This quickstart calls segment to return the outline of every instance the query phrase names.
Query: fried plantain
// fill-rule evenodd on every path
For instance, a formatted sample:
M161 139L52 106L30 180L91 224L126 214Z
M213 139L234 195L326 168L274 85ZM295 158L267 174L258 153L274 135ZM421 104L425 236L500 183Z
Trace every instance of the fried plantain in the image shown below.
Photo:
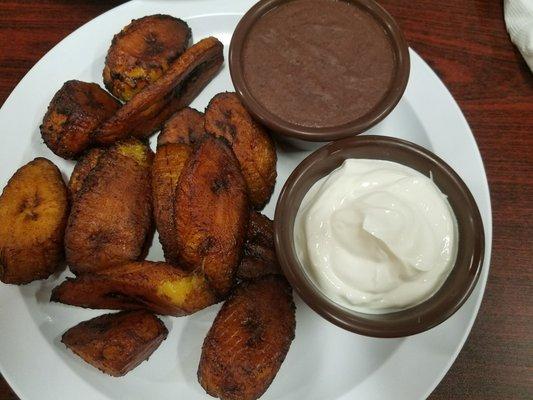
M167 15L157 14L134 20L119 33L115 35L107 54L103 75L104 82L107 89L118 98L124 101L129 101L139 91L162 76L170 66L187 48L191 39L191 30L185 21Z
M177 188L174 208L177 246L181 265L189 269L201 269L205 274L210 284L220 296L226 294L233 284L234 275L240 259L247 227L248 211L248 204L244 180L233 151L221 140L208 136L201 141L181 174Z
M47 146L57 155L63 158L70 159L78 158L91 144L91 132L97 128L101 123L109 118L120 108L121 103L95 83L88 83L75 80L66 82L53 98L44 117L43 122L40 128L42 137Z
M163 127L161 132L158 137L157 144L159 146L169 143L178 143L193 144L205 135L204 124L204 115L196 110L189 107L186 107L175 114L167 121Z
M295 334L295 307L290 286L284 279L278 276L268 276L260 279L241 284L224 304L217 316L203 343L202 353L198 370L198 380L207 393L223 400L254 400L260 397L267 389L276 375L288 351Z
M114 267L98 273L81 275L76 278L69 278L52 291L51 301L87 308L102 309L145 309L161 315L168 315L181 316L190 314L216 303L218 299L210 288L204 276L200 274L186 272L168 263L143 261Z
M223 53L223 45L215 38L210 37L201 41L195 45L186 53L175 62L176 67L173 71L180 70L184 71L183 78L168 97L159 102L148 109L141 114L142 119L137 126L134 126L131 134L138 137L148 137L153 133L161 129L162 125L174 114L178 111L189 105L210 81L214 78L219 71L224 60ZM156 116L155 113L158 109L162 110ZM162 82L159 86L164 86L166 82ZM186 67L190 72L185 71Z
M69 193L71 199L74 199L76 195L82 187L85 179L90 172L97 164L100 157L105 151L100 148L93 148L88 151L79 159L74 168L70 177L68 185Z
M209 37L192 46L173 63L163 76L144 88L93 133L93 138L97 143L107 145L132 135L139 137L147 137L159 129L166 120L177 111L187 106L217 73L223 62L223 45L217 38Z
M236 278L243 279L255 279L265 275L274 274L281 274L280 267L276 255L275 250L273 228L273 223L267 216L255 211L251 211L250 216L242 260L237 270Z
M144 247L153 232L150 174L153 155L149 147L135 139L118 143L105 151L100 157L95 167L89 172L76 196L68 221L65 236L66 259L72 271L76 273L97 271L116 265L138 260L143 254Z
M64 333L61 340L70 350L89 364L105 373L116 377L123 376L149 358L167 336L168 330L159 318L146 311L125 311L120 313L106 314L80 323Z
M64 253L63 246L63 239L68 213L67 189L59 170L52 162L44 158L37 158L22 167L11 177L0 198L0 280L5 283L16 284L24 284L39 279L44 279L57 270L63 260Z
M211 100L205 112L205 128L206 132L218 137L223 137L230 143L239 162L247 185L250 201L253 207L257 209L262 209L272 195L277 175L276 168L277 155L274 144L268 133L261 125L254 121L242 104L235 93L220 93Z
M162 245L166 262L178 263L178 252L176 240L176 233L174 217L174 206L176 189L180 175L188 160L192 151L191 146L181 143L169 143L158 146L154 160L152 170L152 194L154 209L154 216L160 242Z

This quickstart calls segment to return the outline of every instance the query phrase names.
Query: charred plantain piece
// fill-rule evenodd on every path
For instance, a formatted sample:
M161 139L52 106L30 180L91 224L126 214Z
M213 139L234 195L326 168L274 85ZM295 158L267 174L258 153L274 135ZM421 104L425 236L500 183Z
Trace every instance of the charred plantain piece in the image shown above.
M134 139L118 143L105 151L99 158L94 168L89 172L77 194L68 221L65 237L66 260L74 273L93 272L117 265L138 260L143 254L144 246L153 231L150 175L153 155L148 146Z
M256 209L262 209L269 199L273 192L277 174L276 169L277 154L273 141L263 127L254 121L242 104L235 93L220 93L213 98L206 109L205 118L205 128L206 132L218 137L223 137L230 143L239 162L246 182L251 204Z
M106 314L78 324L64 333L61 340L70 350L92 366L107 374L117 377L124 375L149 358L167 336L169 332L162 321L152 314L145 311L127 311L111 314Z
M163 315L181 316L190 314L216 303L218 299L210 289L205 278L200 274L186 272L168 263L143 261L114 267L96 274L87 274L81 275L76 278L69 278L52 291L51 301L87 308L100 309L145 309Z
M223 46L216 38L210 37L199 42L193 46L185 53L173 64L171 73L178 71L185 71L182 75L183 77L170 95L151 107L141 114L144 117L132 131L131 134L138 137L148 137L153 133L159 130L166 121L177 111L182 109L190 104L203 89L216 75L219 71L224 61L223 50ZM160 87L165 85L165 82L160 82ZM155 113L158 109L162 110L156 115ZM168 78L166 82L170 82Z
M107 145L130 136L147 137L159 129L166 120L178 110L186 107L218 72L223 62L223 45L217 38L209 37L192 46L173 63L163 76L146 87L138 93L116 113L99 127L93 134L93 138L97 143Z
M44 158L37 158L22 167L11 177L0 198L0 280L5 283L16 284L25 284L38 279L45 279L57 270L63 260L64 253L63 246L63 239L68 213L68 205L67 190L59 169L50 161Z
M87 176L91 171L97 164L100 157L105 151L100 148L93 148L88 151L79 159L74 168L70 177L68 185L69 193L71 199L73 200L82 187L84 181Z
M44 117L43 122L40 128L42 137L47 146L57 155L63 158L70 159L76 158L86 150L91 144L91 132L97 128L100 124L109 118L120 108L120 104L117 100L95 83L88 83L75 80L66 82L53 98Z
M265 261L252 257L243 256L236 273L237 283L238 283L244 280L251 280L259 278L264 276L281 274L278 264Z
M189 107L186 107L175 114L167 121L158 137L157 144L159 146L169 143L178 143L193 144L203 137L205 135L204 124L204 115L196 110Z
M288 351L295 334L295 309L290 286L283 278L276 276L268 276L255 281L251 281L240 285L222 307L204 341L198 372L199 382L208 394L223 400L254 400L260 397L267 389L276 375Z
M127 102L139 91L162 76L170 66L188 47L192 33L186 22L168 15L157 14L134 20L119 33L114 36L111 46L108 51L103 72L103 77L106 88L113 94L120 99Z
M176 189L180 175L188 160L192 152L191 146L180 143L168 143L158 147L154 160L152 170L152 194L156 227L159 234L159 239L162 245L166 261L172 263L178 263L178 252L176 240L176 233L174 215L174 206Z
M231 149L222 140L206 136L191 157L180 177L176 192L176 197L174 206L177 246L181 265L189 269L199 269L204 272L210 284L219 295L224 296L232 286L235 273L240 259L247 226L248 212L248 204L244 179Z
M203 133L203 114L187 106L168 120L158 138L157 150L152 171L152 196L154 204L154 215L160 241L162 245L166 261L174 264L179 263L174 214L175 193L179 178L192 152L191 144Z
M250 216L244 250L243 257L237 271L237 278L242 279L255 279L265 275L276 274L281 274L280 267L276 256L273 231L273 223L267 216L255 211L251 211Z

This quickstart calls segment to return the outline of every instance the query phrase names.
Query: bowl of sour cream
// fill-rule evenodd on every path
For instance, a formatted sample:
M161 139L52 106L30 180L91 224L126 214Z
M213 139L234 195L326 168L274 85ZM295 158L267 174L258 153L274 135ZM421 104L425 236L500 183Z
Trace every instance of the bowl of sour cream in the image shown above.
M274 228L277 255L287 278L303 300L320 315L342 328L368 336L381 337L401 337L423 332L443 322L459 309L473 290L481 271L484 249L484 232L479 210L468 188L453 169L431 152L415 144L399 139L381 136L362 136L335 141L312 153L291 174L282 190L276 208Z

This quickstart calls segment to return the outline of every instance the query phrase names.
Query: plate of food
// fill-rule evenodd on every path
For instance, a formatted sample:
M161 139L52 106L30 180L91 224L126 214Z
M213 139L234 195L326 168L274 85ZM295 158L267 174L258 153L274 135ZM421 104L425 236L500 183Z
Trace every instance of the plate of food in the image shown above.
M0 125L3 131L0 210L0 273L1 373L21 399L144 399L148 398L225 399L424 399L438 385L465 343L482 300L490 262L492 220L487 179L474 137L456 102L429 66L408 46L393 19L372 1L294 0L177 1L133 0L96 18L66 37L28 72L0 109ZM385 194L416 193L404 208L417 211L396 230L381 231L382 226L396 226L403 212ZM384 190L356 195L338 183L347 176L367 189L369 180L359 172L369 172ZM416 262L404 261L413 254L397 238L423 244ZM330 204L339 192L357 209L344 210ZM332 234L312 227L317 215L322 215ZM390 179L400 176L402 185L389 189ZM327 192L329 204L314 195ZM363 214L372 228L357 221ZM312 253L324 245L329 253ZM363 266L346 269L346 261ZM433 273L433 264L442 262L441 269ZM423 230L414 235L411 225Z

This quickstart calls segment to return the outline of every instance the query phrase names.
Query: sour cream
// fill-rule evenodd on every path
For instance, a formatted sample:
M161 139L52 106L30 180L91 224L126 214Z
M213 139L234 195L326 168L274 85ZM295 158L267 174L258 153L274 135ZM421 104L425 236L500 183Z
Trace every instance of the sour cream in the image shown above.
M297 255L311 277L326 296L345 307L364 313L380 313L396 311L413 306L431 297L442 285L455 263L458 237L456 219L446 197L430 178L411 168L398 163L382 160L348 159L337 169L314 184L304 198L296 217L294 230Z

